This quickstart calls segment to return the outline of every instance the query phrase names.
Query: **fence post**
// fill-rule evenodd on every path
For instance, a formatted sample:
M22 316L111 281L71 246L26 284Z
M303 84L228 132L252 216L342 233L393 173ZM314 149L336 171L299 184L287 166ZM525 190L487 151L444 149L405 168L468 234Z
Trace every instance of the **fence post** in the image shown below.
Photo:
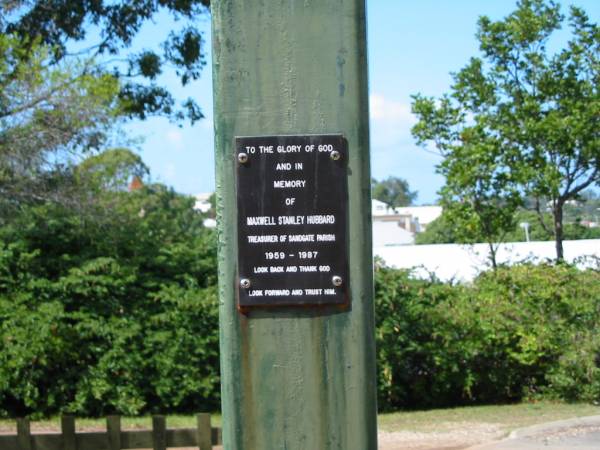
M167 446L166 439L166 420L165 416L159 415L161 416L152 416L152 421L153 450L166 450Z
M112 415L107 417L107 430L109 445L109 450L121 450L121 417L117 415Z
M212 450L212 439L211 418L210 414L206 413L201 413L197 415L197 442L199 450Z
M16 420L17 424L17 443L19 450L32 450L31 440L30 423L28 418L20 418Z
M63 450L77 450L76 438L75 423L75 418L72 416L66 415L61 417L61 428L63 443Z

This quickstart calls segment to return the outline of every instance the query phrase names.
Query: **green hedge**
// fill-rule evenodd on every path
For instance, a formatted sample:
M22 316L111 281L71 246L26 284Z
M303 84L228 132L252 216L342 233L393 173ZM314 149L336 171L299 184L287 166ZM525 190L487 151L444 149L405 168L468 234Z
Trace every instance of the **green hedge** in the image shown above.
M190 206L169 192L144 193L143 202L128 213L113 210L102 220L95 218L91 225L61 210L34 209L21 222L0 229L0 417L33 414L43 416L65 411L92 417L114 412L133 414L149 412L187 413L219 408L218 331L216 280L216 248L214 234L196 224L197 218L180 214ZM379 404L382 410L512 401L534 396L587 401L600 400L600 272L591 270L581 271L569 266L523 265L485 273L468 286L411 278L410 273L378 266L375 273Z
M10 299L0 298L0 334L3 344L0 354L0 416L11 416L27 414L48 415L64 411L86 416L97 416L115 412L134 415L143 412L193 412L218 409L219 398L217 301L214 287L198 290L171 287L160 291L152 299L154 312L117 312L113 315L105 315L79 309L70 311L61 297L41 302L28 295Z
M379 378L378 383L380 408L386 410L401 408L418 408L492 402L506 402L534 396L554 397L569 401L600 401L600 274L596 271L581 271L569 266L522 265L485 273L469 285L453 285L433 280L427 281L410 279L410 272L379 268L376 273L376 301Z
M202 227L202 217L192 209L194 199L181 196L160 186L151 186L139 191L113 193L96 208L80 211L68 210L56 205L40 205L25 210L8 225L0 227L0 417L33 414L42 416L65 412L92 417L112 413L136 414L144 412L193 412L219 409L218 324L216 282L216 242L214 232Z

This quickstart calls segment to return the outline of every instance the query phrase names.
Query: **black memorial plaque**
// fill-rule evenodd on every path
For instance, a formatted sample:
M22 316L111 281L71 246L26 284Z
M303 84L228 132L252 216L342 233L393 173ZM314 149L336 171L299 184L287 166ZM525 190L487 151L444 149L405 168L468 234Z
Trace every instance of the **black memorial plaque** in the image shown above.
M349 303L347 223L347 163L348 155L347 142L342 135L301 135L293 136L240 137L235 139L237 174L238 247L238 279L239 305L241 309L256 306L299 306L344 305Z

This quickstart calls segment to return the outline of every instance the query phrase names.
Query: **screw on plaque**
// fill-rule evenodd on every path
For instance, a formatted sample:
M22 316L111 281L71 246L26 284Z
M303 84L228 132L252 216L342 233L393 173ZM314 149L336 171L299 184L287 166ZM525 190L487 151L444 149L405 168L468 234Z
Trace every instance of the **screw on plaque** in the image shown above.
M336 287L340 287L343 283L343 281L341 277L337 275L336 275L332 277L332 284Z
M335 161L339 160L341 157L340 151L334 150L330 153L330 158Z
M251 284L251 282L249 279L245 278L244 278L240 280L240 286L245 289L246 289L250 288Z
M243 164L247 163L249 158L247 153L243 153L243 152L238 154L238 161L242 164Z

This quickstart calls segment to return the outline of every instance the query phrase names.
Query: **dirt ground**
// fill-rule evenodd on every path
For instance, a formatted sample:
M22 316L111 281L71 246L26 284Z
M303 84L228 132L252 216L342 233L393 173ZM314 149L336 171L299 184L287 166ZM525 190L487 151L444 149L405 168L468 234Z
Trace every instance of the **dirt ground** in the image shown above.
M500 439L506 435L506 431L499 425L487 423L467 422L454 422L450 423L441 424L440 428L449 431L435 432L420 432L406 431L390 432L380 431L378 434L379 450L455 450L464 449L477 444L494 441Z
M449 431L437 432L420 432L406 431L390 432L382 431L378 432L379 450L461 450L480 443L489 442L502 438L506 433L497 425L486 423L464 422L442 423L440 428ZM35 427L33 432L58 432L54 427L45 428ZM0 434L12 434L15 430L0 429ZM223 446L213 447L213 450L223 450ZM97 431L97 429L90 428L84 431ZM180 450L197 450L197 448L181 449Z
M498 440L505 436L506 432L498 425L486 423L466 422L443 423L442 429L450 430L452 431L434 432L416 432L406 431L392 432L380 431L378 434L378 450L461 450L477 444ZM223 447L213 447L213 450L223 450Z

